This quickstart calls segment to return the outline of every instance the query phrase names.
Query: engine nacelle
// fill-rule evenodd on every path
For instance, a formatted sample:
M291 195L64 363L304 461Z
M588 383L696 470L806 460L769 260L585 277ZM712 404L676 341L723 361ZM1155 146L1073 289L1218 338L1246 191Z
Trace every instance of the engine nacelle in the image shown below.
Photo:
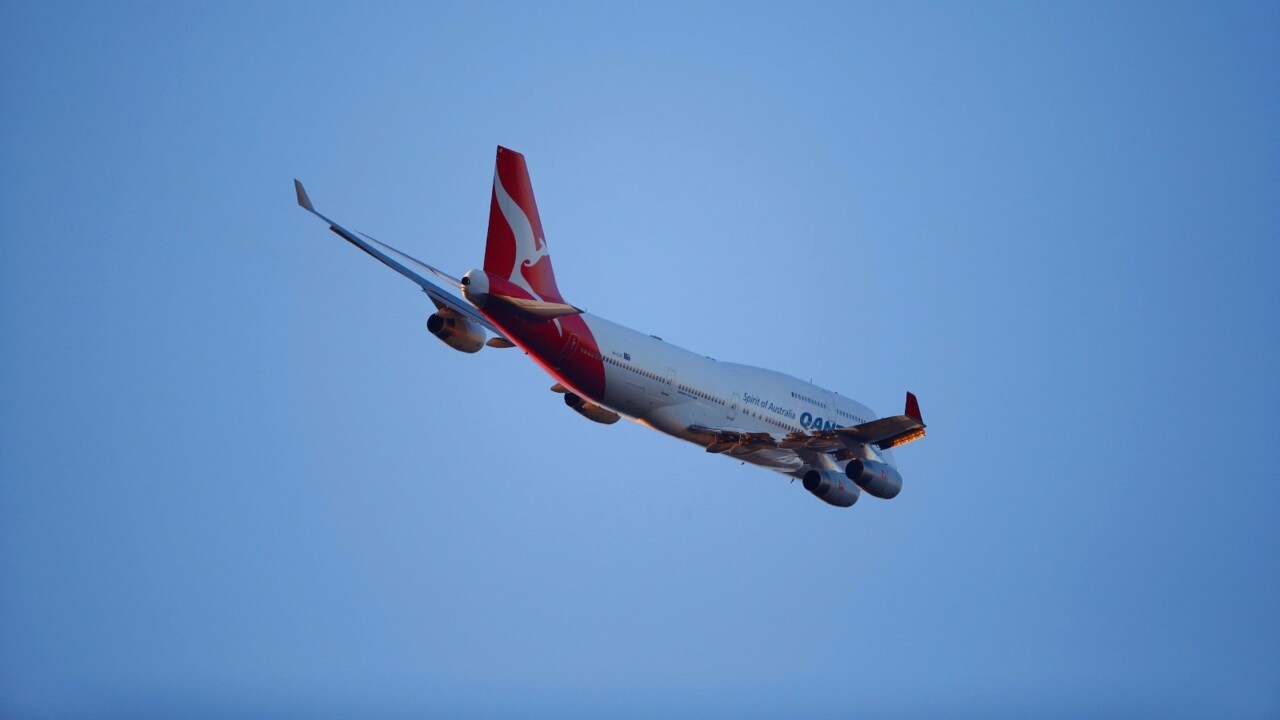
M427 322L427 328L432 334L451 347L462 352L471 353L478 352L485 344L487 337L486 331L477 324L453 312L440 311L430 316Z
M621 418L618 414L607 409L589 402L571 392L564 392L565 404L583 416L595 422L608 425L615 423Z
M875 497L883 499L892 499L900 493L902 486L902 478L895 468L884 463L870 460L855 460L850 461L846 467L845 475L863 490Z
M856 503L860 495L858 487L849 483L837 473L823 472L815 470L809 470L804 476L802 480L804 488L823 501L836 507L849 507Z

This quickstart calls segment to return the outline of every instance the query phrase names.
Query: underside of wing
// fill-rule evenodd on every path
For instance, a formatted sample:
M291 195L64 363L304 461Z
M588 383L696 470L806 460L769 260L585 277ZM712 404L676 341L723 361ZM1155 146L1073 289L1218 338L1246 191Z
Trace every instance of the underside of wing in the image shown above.
M416 272L413 278L431 299L438 309L443 310L447 309L464 316L468 319L481 325L504 342L509 343L503 333L466 301L428 281ZM426 272L445 282L452 290L460 290L462 286L459 280L393 247L379 241L364 233L359 234L380 248L406 261L413 266Z
M721 453L728 452L732 455L742 455L761 450L778 448L778 442L771 434L763 432L752 432L735 428L715 428L694 425L687 429L695 433L706 447L708 453Z
M913 418L904 415L883 418L854 426L835 429L831 432L841 439L864 444L874 444L883 449L895 447L925 436L925 426Z

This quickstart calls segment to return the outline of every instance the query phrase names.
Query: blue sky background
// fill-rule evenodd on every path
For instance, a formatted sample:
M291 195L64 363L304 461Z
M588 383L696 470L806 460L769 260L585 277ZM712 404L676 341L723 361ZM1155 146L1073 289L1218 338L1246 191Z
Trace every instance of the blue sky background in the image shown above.
M0 21L0 715L15 717L657 717L1273 717L1280 712L1280 486L1276 468L1280 354L1280 10L1276 3L1008 3L598 6L222 3L2 3ZM526 153L564 295L593 312L713 356L789 371L893 414L907 388L919 393L930 436L898 452L907 485L899 499L833 510L784 480L629 424L597 426L567 410L539 370L513 351L455 354L424 331L430 307L415 287L342 242L295 205L290 179L302 177L321 211L458 274L481 263L495 144Z

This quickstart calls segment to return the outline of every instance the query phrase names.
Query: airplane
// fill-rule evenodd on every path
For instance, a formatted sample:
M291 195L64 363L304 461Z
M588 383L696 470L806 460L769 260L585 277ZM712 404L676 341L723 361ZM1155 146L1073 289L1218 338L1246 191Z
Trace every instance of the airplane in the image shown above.
M916 395L907 392L904 414L880 418L867 406L815 385L772 370L715 360L596 316L566 302L558 288L524 156L500 145L497 149L484 263L458 279L367 235L348 230L316 211L301 182L294 180L298 204L324 221L332 232L418 285L437 308L425 323L429 332L455 350L472 354L484 348L520 348L556 382L552 387L568 407L590 420L607 425L624 418L703 448L801 480L803 488L831 506L851 507L863 492L883 500L897 497L903 484L891 449L926 436Z

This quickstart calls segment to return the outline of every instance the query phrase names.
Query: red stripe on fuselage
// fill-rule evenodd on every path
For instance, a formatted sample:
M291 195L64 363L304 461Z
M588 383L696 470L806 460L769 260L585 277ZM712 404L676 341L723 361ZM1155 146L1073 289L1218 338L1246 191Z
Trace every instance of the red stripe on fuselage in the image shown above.
M583 397L598 403L603 402L605 391L605 373L601 350L594 335L581 315L568 315L560 317L554 321L530 318L515 312L500 302L492 301L479 311L503 332L505 336L523 350L559 382ZM531 299L526 291L503 279L489 273L489 293Z

